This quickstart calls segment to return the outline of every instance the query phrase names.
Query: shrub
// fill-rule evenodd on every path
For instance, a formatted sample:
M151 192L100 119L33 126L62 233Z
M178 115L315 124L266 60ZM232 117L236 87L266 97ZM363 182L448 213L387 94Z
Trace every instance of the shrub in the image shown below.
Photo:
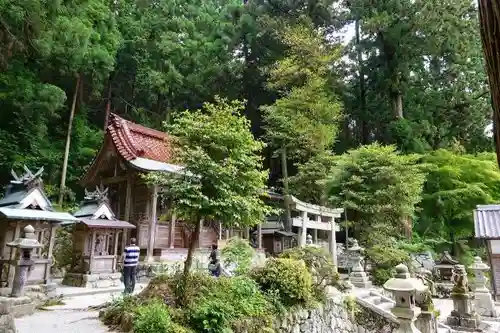
M104 324L114 327L120 326L122 322L122 317L133 313L140 304L139 300L133 296L128 295L114 299L111 303L105 310L100 313L100 316Z
M134 326L134 333L178 333L171 330L172 328L172 321L168 309L162 302L156 300L148 304L141 306L137 308L133 328Z
M236 274L243 274L249 271L252 264L252 261L255 255L255 251L250 245L247 240L239 238L231 238L223 249L222 253L224 260L224 264L227 266L232 265L236 265Z
M280 257L297 260L303 260L306 266L313 277L313 289L315 298L322 299L325 297L325 286L334 286L339 288L343 287L339 284L340 279L340 275L339 275L329 252L322 248L311 246L292 248L283 252Z
M269 315L271 307L261 292L256 282L245 276L239 276L231 278L222 278L216 279L216 283L211 291L205 295L195 304L193 304L189 315L191 326L198 332L205 332L209 333L216 332L233 332L232 328L244 323L244 329L247 333L262 331L263 328L270 326L271 322ZM246 322L245 319L253 319Z
M283 304L287 306L292 306L298 304L306 304L310 302L312 298L312 276L303 261L282 258L276 259L271 258L266 262L265 266L253 270L252 275L253 279L258 283L264 292L277 291L280 299Z
M207 293L207 291L211 289L215 281L206 271L200 272L192 271L185 279L181 269L172 274L159 275L153 278L145 289L140 294L141 299L160 298L167 304L173 306L188 306L201 296Z
M399 264L404 263L411 269L411 259L409 255L406 251L387 245L375 245L366 251L367 257L372 262L372 271L373 283L376 285L382 285L389 279L393 277L395 267Z

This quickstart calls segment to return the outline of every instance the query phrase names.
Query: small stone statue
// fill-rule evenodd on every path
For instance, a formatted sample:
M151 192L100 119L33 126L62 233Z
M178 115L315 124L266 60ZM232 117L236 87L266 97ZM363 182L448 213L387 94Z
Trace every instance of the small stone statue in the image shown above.
M469 292L469 285L466 271L464 266L462 265L455 265L453 269L452 274L451 280L454 284L454 286L452 290L452 293L463 294L465 294Z

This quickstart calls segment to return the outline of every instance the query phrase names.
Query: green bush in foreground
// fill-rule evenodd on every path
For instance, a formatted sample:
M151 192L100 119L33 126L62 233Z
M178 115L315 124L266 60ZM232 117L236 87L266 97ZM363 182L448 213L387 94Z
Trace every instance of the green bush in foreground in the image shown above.
M197 302L193 304L189 313L190 321L190 326L198 332L214 333L233 332L233 328L246 319L252 319L253 327L250 323L245 327L245 331L249 333L254 332L262 332L263 328L271 326L271 307L264 296L261 292L256 282L245 276L240 276L231 278L219 278L214 288Z
M265 266L253 270L252 275L253 279L258 283L264 292L277 292L279 296L281 303L286 306L301 305L307 304L313 299L313 286L312 277L303 260L298 260L282 258L275 259L271 258L266 262Z
M224 260L224 264L228 266L233 264L236 265L236 274L243 274L249 271L252 264L252 261L256 253L247 240L235 237L230 239L222 251L222 253Z
M280 256L280 258L285 258L304 261L306 266L313 277L313 289L314 299L319 300L326 298L325 291L325 286L333 286L342 291L345 287L340 282L340 275L339 275L329 252L323 248L312 246L306 246L304 247L298 247L285 250Z
M133 328L134 326L134 333L178 333L171 330L172 328L172 321L168 309L164 304L159 301L155 300L155 301L137 308Z

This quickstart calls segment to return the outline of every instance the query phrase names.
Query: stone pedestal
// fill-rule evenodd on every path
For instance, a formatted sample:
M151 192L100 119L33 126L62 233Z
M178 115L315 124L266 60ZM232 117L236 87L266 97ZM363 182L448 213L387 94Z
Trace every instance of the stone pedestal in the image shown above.
M0 333L17 333L15 325L14 317L11 312L12 310L12 298L0 297Z
M428 311L422 311L418 317L415 323L416 328L422 333L436 333L438 332L437 321L433 313Z
M363 248L359 246L357 240L352 240L352 247L347 250L352 258L352 267L351 272L349 276L349 280L353 286L360 288L371 288L371 283L361 263L363 258L361 254Z
M64 278L62 284L69 286L87 288L101 288L120 287L122 284L121 279L122 273L109 273L93 274L71 273L67 273Z
M454 309L448 317L446 324L459 331L462 330L475 332L479 329L480 322L480 318L474 309L473 300L474 296L469 293L469 286L467 276L464 265L455 265L453 272L452 279L454 285L451 296Z

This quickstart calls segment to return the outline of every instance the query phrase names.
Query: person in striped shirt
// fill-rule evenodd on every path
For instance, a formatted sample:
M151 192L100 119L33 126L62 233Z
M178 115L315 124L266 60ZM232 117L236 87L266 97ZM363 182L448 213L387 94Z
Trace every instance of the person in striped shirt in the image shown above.
M140 248L136 244L136 239L131 237L130 245L125 247L123 256L124 260L123 265L123 279L125 287L125 294L132 294L135 288L137 267L139 259L140 252Z

